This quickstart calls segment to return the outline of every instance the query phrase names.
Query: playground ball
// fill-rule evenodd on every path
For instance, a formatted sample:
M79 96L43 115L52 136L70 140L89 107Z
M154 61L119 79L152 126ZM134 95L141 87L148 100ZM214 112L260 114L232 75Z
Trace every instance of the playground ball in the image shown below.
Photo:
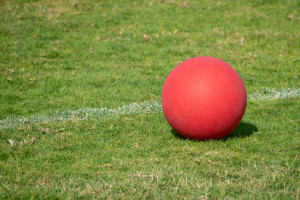
M232 132L238 125L242 119L246 108L247 100L246 90L243 82L241 78L234 68L227 63L219 59L211 57L196 57L187 60L175 67L168 76L163 86L161 100L164 114L168 122L177 133L187 138L197 140L206 140L223 138Z

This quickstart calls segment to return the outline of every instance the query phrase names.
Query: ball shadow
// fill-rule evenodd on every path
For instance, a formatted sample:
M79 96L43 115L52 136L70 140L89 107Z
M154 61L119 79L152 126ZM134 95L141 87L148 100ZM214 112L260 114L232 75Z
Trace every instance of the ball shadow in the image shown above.
M225 141L230 140L236 138L245 138L250 136L259 130L258 129L254 124L253 124L246 122L241 122L236 129L227 136L223 138L219 139L219 141ZM172 128L171 132L176 138L184 140L188 140L188 139L184 137L179 134L173 129Z
M227 136L219 140L223 140L224 141L236 138L244 138L248 137L252 135L256 132L258 132L258 128L253 124L245 122L241 122L236 129Z

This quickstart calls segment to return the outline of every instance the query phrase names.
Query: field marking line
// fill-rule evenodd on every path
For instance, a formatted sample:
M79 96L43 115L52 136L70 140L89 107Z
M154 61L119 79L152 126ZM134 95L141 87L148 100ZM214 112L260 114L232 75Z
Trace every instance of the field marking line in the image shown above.
M274 89L270 89L266 88L266 89L252 93L247 96L248 100L249 101L268 100L273 100L286 98L299 97L300 95L300 88L294 89L296 88L289 88L277 90L273 88Z
M15 127L28 124L32 125L45 124L49 122L64 121L86 120L91 119L98 119L102 118L118 116L127 115L131 115L144 113L162 112L161 102L151 102L133 103L115 108L101 107L103 108L83 108L75 110L62 111L58 111L47 115L32 115L28 117L8 117L4 119L0 120L0 129L14 128ZM273 100L286 98L299 97L300 95L300 88L288 88L279 90L266 88L266 89L252 93L248 95L248 102L263 100Z

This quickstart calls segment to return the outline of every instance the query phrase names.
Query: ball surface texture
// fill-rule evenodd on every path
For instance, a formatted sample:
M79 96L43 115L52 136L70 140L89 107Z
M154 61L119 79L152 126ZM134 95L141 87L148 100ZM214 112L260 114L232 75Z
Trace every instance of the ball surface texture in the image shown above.
M225 62L219 59L211 57L196 57L187 60L175 67L168 76L164 84L162 91L162 106L164 114L167 120L176 132L187 138L197 140L206 140L223 138L232 132L238 125L242 119L247 105L247 98L245 86L241 78L234 68Z

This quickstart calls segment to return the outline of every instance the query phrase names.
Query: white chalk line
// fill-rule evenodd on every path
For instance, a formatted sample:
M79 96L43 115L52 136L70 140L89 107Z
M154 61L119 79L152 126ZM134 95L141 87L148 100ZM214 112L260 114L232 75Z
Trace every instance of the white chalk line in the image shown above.
M248 101L268 100L273 100L286 98L299 97L300 95L300 88L294 89L296 88L289 88L277 90L273 88L274 89L270 89L266 88L266 89L259 91L253 93L248 95Z
M69 121L81 120L96 119L118 116L127 115L131 115L145 113L153 113L162 111L161 102L143 102L141 103L133 103L119 107L115 108L109 108L105 107L101 108L83 108L76 110L62 111L58 111L54 113L47 115L32 115L28 117L8 117L4 119L0 120L0 129L4 129L17 127L21 125L31 125L46 124L50 122ZM281 89L279 90L266 88L266 89L259 91L253 93L248 95L248 101L271 100L296 97L300 97L300 88L296 89L292 88Z

